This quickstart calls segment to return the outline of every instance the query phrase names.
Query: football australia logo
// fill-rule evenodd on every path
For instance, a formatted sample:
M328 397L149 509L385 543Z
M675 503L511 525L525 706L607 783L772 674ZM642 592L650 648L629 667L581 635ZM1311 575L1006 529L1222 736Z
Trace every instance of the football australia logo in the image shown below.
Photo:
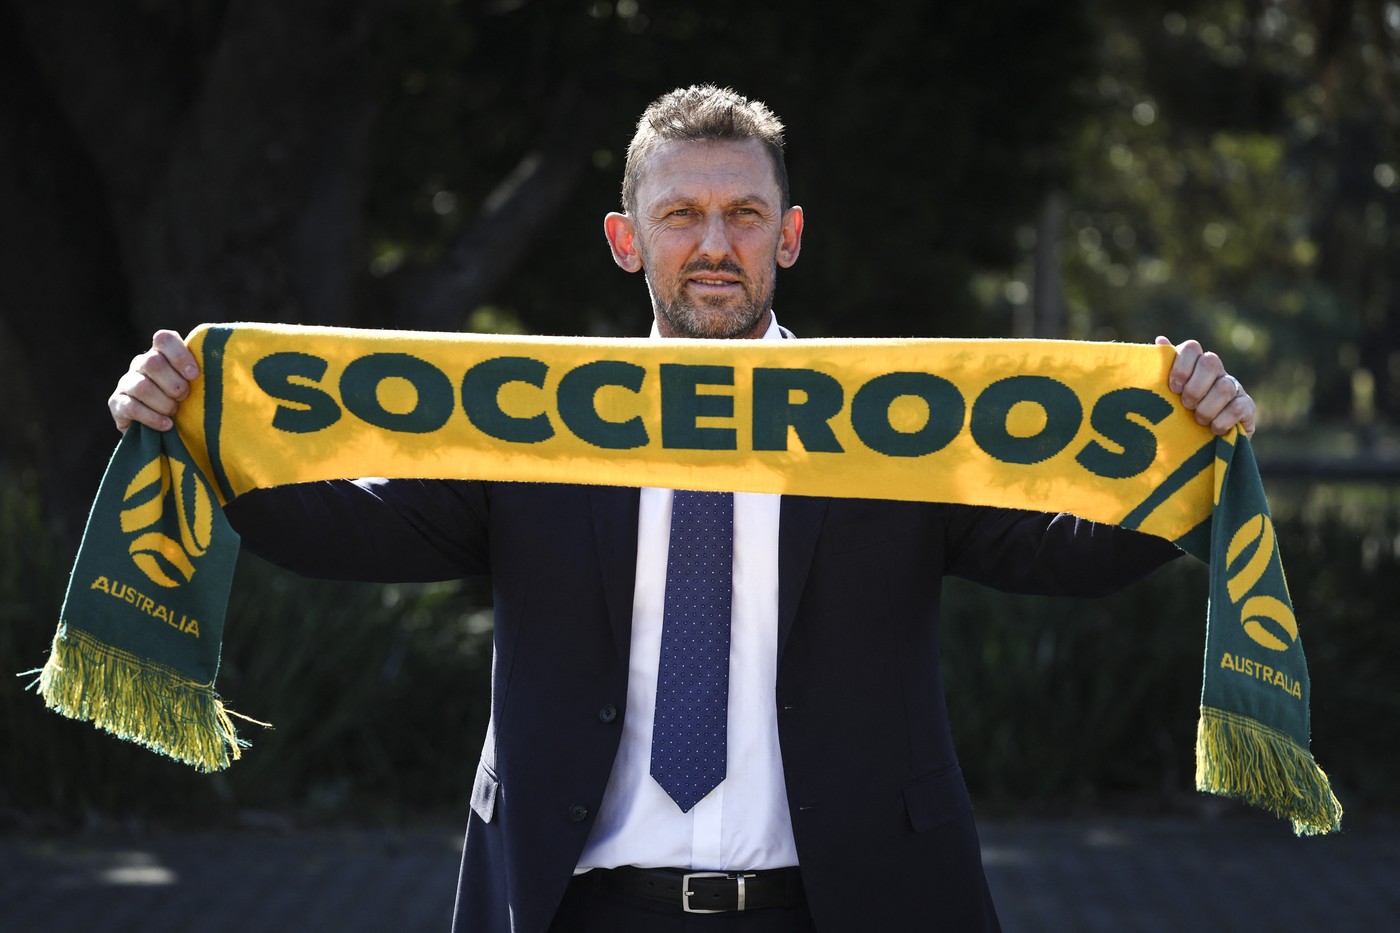
M128 549L134 563L151 581L165 588L174 588L190 581L196 570L196 563L206 552L211 542L214 507L210 490L197 469L162 453L144 465L131 480L124 493L124 506L120 514L121 531L129 537Z
M1281 570L1271 574L1267 573L1275 564L1275 533L1268 515L1257 514L1243 523L1235 533L1228 546L1226 558L1228 592L1232 603L1239 606L1241 623L1247 635L1260 646L1275 651L1286 651L1298 638L1298 625L1288 602L1266 592L1260 594L1257 589L1273 590L1283 597L1288 594Z

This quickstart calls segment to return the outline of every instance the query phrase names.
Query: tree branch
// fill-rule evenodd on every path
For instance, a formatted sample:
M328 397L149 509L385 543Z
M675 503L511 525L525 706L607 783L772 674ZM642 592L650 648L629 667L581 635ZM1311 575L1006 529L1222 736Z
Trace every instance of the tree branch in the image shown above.
M540 229L555 218L580 178L607 114L602 95L582 81L573 79L560 91L546 127L536 143L485 200L477 217L454 241L435 266L410 279L399 295L397 325L437 330L461 330L468 314L485 301L496 286L513 272Z

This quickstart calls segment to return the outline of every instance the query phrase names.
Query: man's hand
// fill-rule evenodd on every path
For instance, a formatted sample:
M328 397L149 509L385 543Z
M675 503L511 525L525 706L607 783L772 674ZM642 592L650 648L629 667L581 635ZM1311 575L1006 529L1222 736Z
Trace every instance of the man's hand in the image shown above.
M198 365L179 333L161 329L153 336L151 349L135 357L128 371L122 376L108 402L110 412L118 430L124 433L134 421L161 431L169 430L174 424L173 418L180 404L189 394L191 381L200 375Z
M1247 436L1252 436L1255 430L1256 406L1237 378L1227 373L1220 359L1215 353L1204 351L1197 340L1188 340L1176 346L1177 356L1168 378L1169 389L1180 395L1184 407L1194 412L1197 423L1209 426L1216 435L1225 435L1238 424ZM1171 340L1159 335L1155 343L1160 346L1172 346Z

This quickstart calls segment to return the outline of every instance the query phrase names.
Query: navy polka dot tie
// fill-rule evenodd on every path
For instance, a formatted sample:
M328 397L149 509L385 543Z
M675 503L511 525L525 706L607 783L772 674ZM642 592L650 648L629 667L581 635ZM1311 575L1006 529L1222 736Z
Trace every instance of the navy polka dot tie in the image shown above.
M676 490L673 501L660 659L650 769L651 775L685 813L724 779L726 771L728 681L731 610L733 536L733 494Z

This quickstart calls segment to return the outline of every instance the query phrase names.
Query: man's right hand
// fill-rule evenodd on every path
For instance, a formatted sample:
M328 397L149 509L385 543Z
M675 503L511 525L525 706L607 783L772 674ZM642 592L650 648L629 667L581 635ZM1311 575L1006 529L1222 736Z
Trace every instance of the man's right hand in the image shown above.
M174 426L173 418L181 401L189 396L190 382L201 375L195 359L179 333L161 329L153 336L151 349L135 357L128 371L122 376L108 402L110 412L118 430L124 433L134 421L160 431L168 430Z

